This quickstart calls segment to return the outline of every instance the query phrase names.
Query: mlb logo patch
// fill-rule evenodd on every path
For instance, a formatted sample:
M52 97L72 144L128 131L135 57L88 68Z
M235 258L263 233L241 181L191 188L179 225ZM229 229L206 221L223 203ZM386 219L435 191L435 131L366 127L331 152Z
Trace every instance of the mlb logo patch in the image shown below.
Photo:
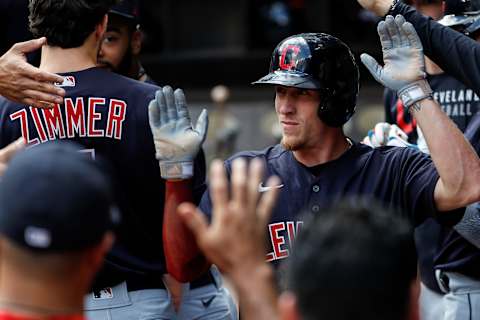
M76 83L75 78L74 76L65 76L64 79L63 83L56 83L54 84L58 87L75 87Z
M111 287L107 287L99 290L94 290L93 293L93 300L100 300L113 299L113 292Z

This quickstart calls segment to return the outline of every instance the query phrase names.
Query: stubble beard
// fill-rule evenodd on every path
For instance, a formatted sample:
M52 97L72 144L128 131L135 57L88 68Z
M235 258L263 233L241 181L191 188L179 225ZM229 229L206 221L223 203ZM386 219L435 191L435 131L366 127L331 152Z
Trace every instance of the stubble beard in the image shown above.
M282 137L281 144L286 150L295 151L302 149L305 145L305 140L300 137L296 138L298 137L293 138L291 137L285 137L285 135Z

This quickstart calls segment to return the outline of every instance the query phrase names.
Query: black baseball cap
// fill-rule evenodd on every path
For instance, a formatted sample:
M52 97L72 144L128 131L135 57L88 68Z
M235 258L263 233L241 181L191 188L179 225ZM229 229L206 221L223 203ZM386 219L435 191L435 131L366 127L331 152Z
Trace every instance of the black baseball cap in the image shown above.
M139 10L138 1L134 0L122 0L117 4L113 6L112 7L109 12L132 20L137 21L139 17Z
M52 253L82 250L99 243L107 231L112 229L119 218L113 199L111 180L105 172L102 162L98 160L92 160L88 154L80 152L81 147L71 142L52 142L29 148L15 156L11 161L0 182L0 234L20 246L32 250Z

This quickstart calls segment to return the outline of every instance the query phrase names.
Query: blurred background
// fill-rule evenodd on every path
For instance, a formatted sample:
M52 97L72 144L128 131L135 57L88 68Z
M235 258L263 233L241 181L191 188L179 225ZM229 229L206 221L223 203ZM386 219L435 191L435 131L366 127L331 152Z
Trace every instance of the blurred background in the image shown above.
M274 92L272 88L250 86L251 82L267 74L271 52L279 41L290 35L303 32L326 32L340 38L350 46L359 62L359 53L366 52L380 59L380 49L376 31L377 18L363 11L355 0L213 0L205 1L183 0L139 0L140 27L144 34L144 39L141 60L148 74L160 85L169 85L184 88L194 117L203 107L210 110L212 127L207 143L207 154L226 156L241 149L261 149L277 141L279 132L276 122L273 104ZM363 66L359 64L361 72L361 89L356 113L345 129L348 135L357 140L361 139L375 123L384 119L382 103L382 88L376 83ZM0 53L5 52L13 43L31 38L27 28L28 22L28 0L0 0ZM33 64L37 58L31 57Z

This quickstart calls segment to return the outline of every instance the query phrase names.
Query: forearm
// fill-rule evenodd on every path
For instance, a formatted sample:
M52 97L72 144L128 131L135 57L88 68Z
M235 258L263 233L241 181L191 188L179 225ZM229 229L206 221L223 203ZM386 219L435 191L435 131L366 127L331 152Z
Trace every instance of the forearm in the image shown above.
M163 234L164 250L168 273L172 275L176 280L183 282L190 282L208 270L209 264L200 252L193 235L187 227L178 216L176 212L178 206L184 202L192 202L192 179L186 180L166 181L166 190L164 214L163 227Z
M266 263L262 263L262 264L254 268L239 270L230 275L239 295L240 312L242 316L242 319L248 320L265 319L270 319L274 320L279 318L277 307L278 292L276 291L273 270L270 265Z
M445 115L436 101L427 99L423 99L418 104L411 107L412 112L422 130L430 152L432 159L439 174L440 178L435 189L435 200L438 210L443 211L452 210L469 204L478 201L479 192L478 182L480 178L480 160L470 144L452 121Z
M462 82L468 87L472 88L477 94L480 94L480 45L470 38L448 27L443 26L429 18L421 14L411 7L401 3L400 2L390 14L395 15L399 14L403 15L408 22L412 23L420 38L422 43L425 55L429 57L442 69Z

